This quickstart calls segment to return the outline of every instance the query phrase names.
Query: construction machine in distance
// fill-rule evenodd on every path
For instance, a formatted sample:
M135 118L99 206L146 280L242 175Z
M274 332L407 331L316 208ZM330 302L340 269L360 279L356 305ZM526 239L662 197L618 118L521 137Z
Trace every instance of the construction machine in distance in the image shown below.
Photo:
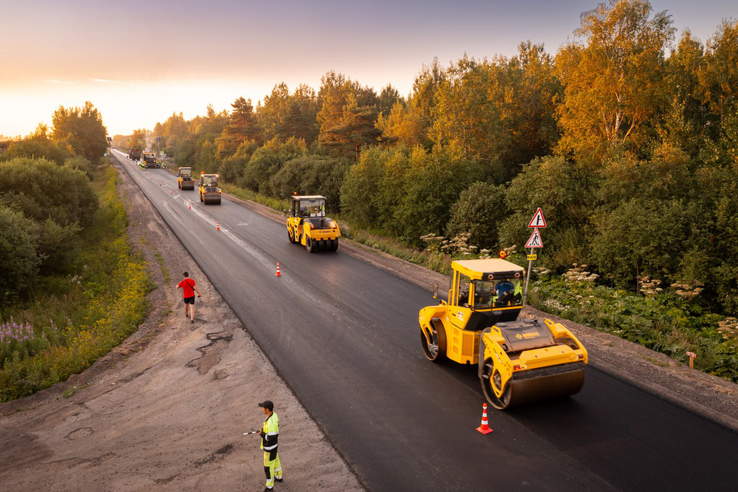
M221 204L221 190L218 185L219 175L217 174L206 174L201 172L199 187L199 193L200 201L206 204L212 203L217 204Z
M525 403L575 394L581 390L584 382L584 372L588 359L587 351L573 334L563 325L546 319L542 322L536 319L517 319L522 307L522 283L525 277L525 269L501 258L453 261L448 301L441 300L439 305L425 307L419 311L420 337L423 353L428 360L436 362L446 358L460 364L476 364L483 394L491 406L501 410Z
M290 196L290 209L284 211L288 216L287 224L288 236L291 243L304 245L309 253L320 251L337 251L339 243L340 231L337 223L325 215L325 206L326 198L318 195L295 195Z
M158 168L159 166L156 156L155 152L143 152L141 162L144 168Z
M182 190L194 190L195 184L194 179L191 174L191 167L179 167L177 175L178 188Z

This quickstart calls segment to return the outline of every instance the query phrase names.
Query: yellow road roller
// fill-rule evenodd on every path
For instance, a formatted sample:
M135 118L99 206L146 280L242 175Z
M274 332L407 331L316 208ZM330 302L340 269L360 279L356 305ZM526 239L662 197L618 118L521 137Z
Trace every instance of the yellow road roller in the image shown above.
M584 370L588 360L587 351L573 334L563 325L549 320L517 319L522 307L522 288L525 276L524 269L503 259L460 260L452 262L453 273L448 292L448 301L441 300L438 305L422 308L419 313L420 337L423 353L428 360L436 362L446 358L460 364L476 364L483 393L490 405L501 410L525 403L575 394L581 390L584 382Z
M221 190L218 184L219 178L219 174L208 174L201 172L199 187L199 193L200 201L207 205L209 203L221 204Z
M291 195L290 200L290 208L284 212L288 215L287 225L288 237L291 243L304 245L308 252L325 251L334 251L338 250L339 238L341 234L338 225L335 221L325 216L325 206L326 198L318 195Z

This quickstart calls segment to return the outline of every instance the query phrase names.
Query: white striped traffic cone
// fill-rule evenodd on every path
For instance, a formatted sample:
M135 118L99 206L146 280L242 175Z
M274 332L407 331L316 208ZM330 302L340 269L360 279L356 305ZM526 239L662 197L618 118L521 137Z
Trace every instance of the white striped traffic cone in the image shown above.
M477 431L485 435L494 431L489 427L488 423L487 410L487 405L485 402L483 405L483 413L480 427L476 428Z

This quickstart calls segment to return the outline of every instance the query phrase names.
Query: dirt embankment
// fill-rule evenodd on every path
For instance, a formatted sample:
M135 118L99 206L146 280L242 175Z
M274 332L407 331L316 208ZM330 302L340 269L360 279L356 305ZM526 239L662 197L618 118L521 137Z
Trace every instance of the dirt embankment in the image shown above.
M130 338L83 373L31 397L0 405L0 481L3 490L24 491L49 490L262 490L264 486L263 458L257 435L242 436L245 431L259 428L264 418L256 404L265 399L274 400L281 427L280 454L286 479L274 488L284 491L323 490L362 490L362 486L282 380L239 321L142 193L123 169L120 188L129 214L131 242L145 256L157 288L148 296L153 307L145 323ZM181 294L175 287L185 269L197 282L205 302L197 304L195 324L184 317Z

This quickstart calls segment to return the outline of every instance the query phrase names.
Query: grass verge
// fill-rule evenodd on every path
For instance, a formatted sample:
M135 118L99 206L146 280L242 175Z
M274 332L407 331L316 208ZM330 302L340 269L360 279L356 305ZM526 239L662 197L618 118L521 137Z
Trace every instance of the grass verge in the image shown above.
M117 170L106 166L94 172L93 185L99 198L100 206L91 225L84 230L82 252L73 269L75 274L46 277L27 303L14 306L3 312L3 319L10 320L0 326L3 336L0 340L0 401L6 401L30 395L82 371L134 332L145 318L148 306L145 296L151 288L144 261L133 254L127 240L127 215L116 190Z

